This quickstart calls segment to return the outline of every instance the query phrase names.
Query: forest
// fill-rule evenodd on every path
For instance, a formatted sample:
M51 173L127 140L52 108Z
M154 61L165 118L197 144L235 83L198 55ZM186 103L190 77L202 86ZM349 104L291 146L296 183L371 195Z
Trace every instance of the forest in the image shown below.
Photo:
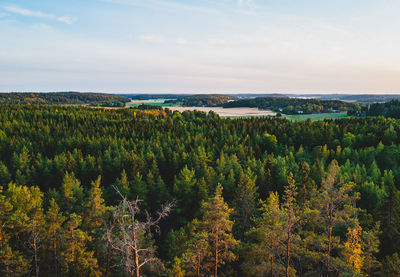
M100 109L54 105L0 105L0 276L277 276L399 276L400 268L400 166L400 123L395 119L379 117L316 121L292 121L282 118L221 118L212 112L172 112L168 110Z
M222 106L226 108L239 107L255 107L261 109L268 109L290 115L302 113L302 114L323 113L342 112L352 110L360 110L360 105L356 103L352 102L347 102L336 100L322 100L311 98L304 99L304 98L275 97L274 97L258 97L252 98L242 99L234 101L223 103Z
M400 117L400 101L398 100L391 100L391 101L384 103L374 103L370 104L367 110L366 115L371 116L382 116L394 118L399 119Z
M45 93L27 92L23 93L19 92L17 93L0 93L0 104L48 104L46 105L55 104L86 104L106 106L116 106L120 107L125 105L124 103L131 101L126 97L113 94L95 93L66 92L53 92Z
M180 97L176 99L170 99L165 101L165 103L181 103L183 107L184 106L218 106L229 101L232 101L238 99L237 97L227 95L217 94L202 94L198 95L188 95Z

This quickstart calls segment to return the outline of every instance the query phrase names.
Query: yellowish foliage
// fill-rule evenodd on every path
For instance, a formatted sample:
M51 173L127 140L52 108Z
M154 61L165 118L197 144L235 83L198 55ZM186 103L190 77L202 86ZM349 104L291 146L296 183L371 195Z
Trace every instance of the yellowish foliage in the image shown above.
M347 261L351 266L356 273L360 273L363 263L361 240L362 228L358 226L352 229L348 228L347 240L344 244L345 247L347 251L346 255L346 259Z

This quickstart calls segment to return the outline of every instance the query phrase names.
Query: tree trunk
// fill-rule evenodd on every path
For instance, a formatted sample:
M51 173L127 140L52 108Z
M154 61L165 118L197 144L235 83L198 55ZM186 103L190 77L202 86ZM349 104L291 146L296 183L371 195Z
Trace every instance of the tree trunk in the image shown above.
M37 245L36 234L35 234L33 236L34 255L34 259L35 273L36 277L39 277L39 269L38 264L37 249ZM35 233L35 230L34 232Z
M200 256L198 257L197 270L197 276L199 277L200 275Z
M137 248L137 244L136 235L134 232L133 236L134 242L135 258L136 275L136 277L140 277L139 259Z
M105 276L109 276L110 271L111 257L111 248L109 244L107 247L107 251L106 266Z
M271 262L270 267L270 277L273 277L273 256L271 256L270 261Z
M58 276L59 276L58 268L57 253L57 249L56 234L57 236L56 230L54 224L53 226L53 231L52 229L53 237L53 253L54 265L55 275Z
M333 203L329 203L330 205L329 210L329 214L328 231L329 232L328 239L328 245L327 270L326 277L329 277L330 267L330 255L331 251L332 235L332 225L333 207Z
M53 244L53 254L54 264L54 268L56 276L59 276L58 272L58 268L57 253L57 249L56 242L54 239Z
M285 275L287 277L289 277L289 272L290 258L290 254L291 238L291 231L289 226L287 234L287 245L286 258Z
M215 249L215 275L213 276L217 277L218 275L218 241L219 243L218 233L219 231L217 226L216 232Z

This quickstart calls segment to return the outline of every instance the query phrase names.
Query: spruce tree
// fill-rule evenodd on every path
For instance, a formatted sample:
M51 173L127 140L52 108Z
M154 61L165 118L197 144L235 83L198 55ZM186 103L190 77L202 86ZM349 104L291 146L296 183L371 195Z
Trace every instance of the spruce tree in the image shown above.
M250 169L248 168L247 172L241 175L239 183L237 187L233 204L234 210L233 215L235 222L233 229L235 234L237 238L243 239L246 232L250 229L253 217L255 216L257 210L256 203L257 205L256 199L258 198L257 187L255 183L256 178Z

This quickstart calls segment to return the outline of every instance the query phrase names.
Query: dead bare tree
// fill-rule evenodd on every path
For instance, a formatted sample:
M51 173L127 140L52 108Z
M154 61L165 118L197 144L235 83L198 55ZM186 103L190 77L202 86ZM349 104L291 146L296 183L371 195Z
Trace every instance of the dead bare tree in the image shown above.
M162 219L168 216L174 206L174 202L163 205L156 218L152 218L149 213L145 210L145 218L141 220L141 212L140 205L142 201L138 199L130 201L120 193L122 199L114 212L112 222L106 226L106 238L112 249L120 254L122 259L120 263L113 266L123 267L126 276L134 276L139 277L142 267L148 264L156 264L160 262L156 255L156 250L152 242L152 231L160 233L159 223Z

